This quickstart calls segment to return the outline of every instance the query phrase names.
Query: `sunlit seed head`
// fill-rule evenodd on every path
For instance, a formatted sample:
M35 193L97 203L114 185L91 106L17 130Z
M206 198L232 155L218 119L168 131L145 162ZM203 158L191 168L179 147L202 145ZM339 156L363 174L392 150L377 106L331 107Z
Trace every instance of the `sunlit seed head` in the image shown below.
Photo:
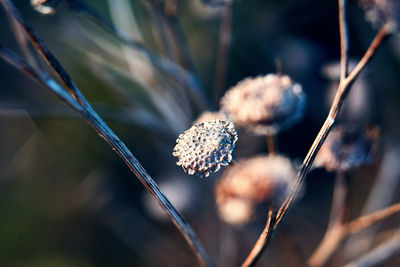
M240 82L229 90L227 92L221 100L221 109L225 111L230 119L239 127L244 127L254 133L262 135L269 134L275 134L282 130L287 129L302 118L304 113L306 100L301 85L294 83L288 76L284 75L268 74L269 75L252 78L248 78Z
M331 171L337 170L346 171L359 167L364 164L370 163L375 155L379 137L379 128L375 127L365 127L363 128L359 126L350 124L351 125L340 125L331 130L331 131L321 148L315 160L315 166L319 167L322 166Z
M238 138L236 131L231 122L217 120L196 124L179 136L177 143L173 150L173 156L177 157L178 159L177 165L182 166L183 170L191 175L196 174L201 177L208 177L211 172L215 172L219 170L221 166L227 165L231 162L233 149Z

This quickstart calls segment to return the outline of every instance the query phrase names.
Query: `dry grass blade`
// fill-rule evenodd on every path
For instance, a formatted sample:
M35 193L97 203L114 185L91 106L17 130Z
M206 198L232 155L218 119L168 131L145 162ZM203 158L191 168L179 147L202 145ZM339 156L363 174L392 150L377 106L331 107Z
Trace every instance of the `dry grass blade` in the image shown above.
M39 72L23 60L16 55L0 46L0 56L7 62L46 87L79 113L113 149L123 160L130 169L158 202L171 219L175 225L182 234L202 264L206 266L215 266L202 244L193 230L187 222L179 213L161 191L154 181L137 160L131 152L112 130L108 126L102 118L97 114L86 100L62 66L48 49L42 40L38 37L30 26L25 21L10 0L0 0L0 3L11 18L13 18L24 30L36 48L42 55L50 66L68 88L68 92L54 80L48 77L45 73Z

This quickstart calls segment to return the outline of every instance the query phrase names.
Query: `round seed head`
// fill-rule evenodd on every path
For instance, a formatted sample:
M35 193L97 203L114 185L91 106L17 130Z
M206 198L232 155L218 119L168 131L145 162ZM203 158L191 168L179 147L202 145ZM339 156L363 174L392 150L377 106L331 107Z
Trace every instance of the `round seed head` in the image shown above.
M222 111L210 112L212 111L206 111L199 115L199 116L193 123L193 125L195 125L199 123L203 123L214 120L218 119L221 121L227 121L228 119L226 114Z
M178 161L176 164L182 167L184 171L191 175L196 174L201 177L208 177L211 172L215 172L219 170L221 166L226 166L231 162L233 149L238 138L237 133L231 122L217 120L196 124L179 136L176 142L177 143L173 150L173 156L178 157Z
M264 135L267 134L274 134L291 126L303 117L305 106L305 94L303 93L301 85L294 83L287 75L281 75L269 74L265 76L253 78L248 78L240 82L228 91L221 100L221 107L227 114L230 119L238 126L244 127L256 134Z
M317 155L315 162L315 167L324 166L329 171L337 170L346 171L350 170L371 162L376 151L379 137L379 129L376 127L368 127L362 128L355 125L342 125L332 129Z
M45 15L50 15L54 14L56 9L61 2L61 0L31 0L30 2L32 7L38 12Z
M360 3L365 12L366 18L373 26L378 28L387 23L391 23L394 27L394 29L398 28L400 24L400 0L360 0Z
M221 218L229 223L236 224L242 224L249 221L256 205L262 203L273 205L279 205L282 200L286 198L291 189L296 176L296 171L291 162L288 158L280 156L258 156L252 158L239 161L238 164L229 167L224 173L216 186L215 193L218 212ZM237 208L231 208L237 206Z

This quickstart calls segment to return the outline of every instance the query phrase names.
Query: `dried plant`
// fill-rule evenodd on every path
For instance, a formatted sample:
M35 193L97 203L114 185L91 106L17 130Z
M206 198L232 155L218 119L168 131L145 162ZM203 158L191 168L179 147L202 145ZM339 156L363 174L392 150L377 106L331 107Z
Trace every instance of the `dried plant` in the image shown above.
M223 172L215 174L213 179L201 180L202 185L213 185L217 215L214 220L209 210L201 213L209 225L219 216L222 227L251 225L260 206L264 208L265 226L241 266L255 266L283 219L304 187L304 181L313 166L336 172L336 181L333 189L331 213L324 236L311 255L304 256L304 265L321 266L327 263L335 252L339 250L349 236L368 228L400 212L399 204L350 218L347 213L349 193L349 177L352 171L372 162L376 154L380 132L379 127L362 127L360 116L341 116L343 123L334 127L343 104L357 78L365 68L385 39L398 30L400 21L400 2L396 0L360 0L360 6L365 12L365 17L378 31L368 48L359 60L350 61L348 57L350 44L347 21L347 4L345 0L338 0L340 44L340 64L324 68L324 73L336 90L329 112L301 165L297 167L294 160L280 154L275 136L301 122L306 112L306 95L301 85L283 73L279 63L278 73L245 78L232 87L218 100L228 83L229 54L234 37L232 33L235 5L241 5L240 1L226 0L200 0L207 8L202 11L218 14L221 18L215 65L215 76L213 82L213 92L207 92L202 84L191 50L193 45L187 40L180 21L179 10L181 2L175 0L167 1L146 0L141 2L148 11L151 29L143 31L129 1L109 1L111 20L103 15L95 8L80 0L30 0L32 8L44 15L55 14L58 8L66 7L73 14L80 14L87 18L113 37L112 41L88 27L73 23L73 16L68 17L81 42L70 41L69 46L80 46L86 41L95 47L89 52L84 45L77 49L89 59L91 71L127 104L127 109L134 124L167 140L181 132L171 153L185 172L171 174L159 184L174 195L171 199L177 202L187 197L187 204L171 203L154 180L128 148L95 110L56 57L10 0L0 1L23 56L0 45L0 58L32 80L49 90L75 111L108 143L150 194L145 196L146 207L155 218L162 218L159 207L178 229L202 265L215 266L214 262L191 226L178 211L179 207L187 211L197 191L193 190L189 180L182 184L179 179L191 179L185 173L205 177L220 170L221 166L227 166ZM361 266L380 263L399 252L397 231L395 236L367 253L358 255L356 260L341 259L340 265ZM244 136L243 146L247 146L246 140L266 135L269 154L261 155L255 150L252 155L240 156L237 161L233 161L233 151L242 145L239 134ZM235 255L234 246L230 244L228 253L221 252L221 265L229 265ZM199 227L199 232L208 237L206 244L215 243L214 231ZM210 112L215 108L208 93L220 104L220 111ZM153 45L146 44L146 35L153 36ZM192 124L193 115L202 112ZM151 257L157 255L157 243ZM135 88L127 89L126 81ZM162 167L157 165L157 159L152 159L152 164ZM232 233L230 243L235 237ZM158 150L164 152L164 146ZM235 231L243 230L239 226Z

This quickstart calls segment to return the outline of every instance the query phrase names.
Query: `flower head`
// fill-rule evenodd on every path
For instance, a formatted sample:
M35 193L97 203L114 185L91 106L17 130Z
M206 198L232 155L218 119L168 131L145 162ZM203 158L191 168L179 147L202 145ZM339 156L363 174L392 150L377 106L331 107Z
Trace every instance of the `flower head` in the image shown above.
M356 168L364 164L371 162L375 153L379 137L379 129L376 127L368 127L362 128L355 125L341 125L331 130L331 131L321 148L315 160L315 166L324 166L328 171L337 170L345 171Z
M301 85L294 83L287 75L283 75L267 74L269 75L253 78L248 78L240 82L228 91L221 100L221 108L227 113L229 118L238 126L242 126L257 134L274 134L284 129L289 127L302 118L305 106L305 94L303 93Z
M179 136L176 142L177 143L173 150L173 155L178 158L178 162L175 164L182 166L183 170L187 172L191 175L196 174L202 177L208 177L211 172L215 172L219 170L221 166L227 165L231 162L232 158L231 154L238 138L237 133L231 122L217 120L196 124Z
M256 205L260 203L265 203L278 206L281 202L289 193L296 176L296 171L291 162L288 158L281 156L258 156L252 158L239 161L238 164L230 167L226 170L217 184L215 192L217 205L219 214L222 219L229 223L236 224L242 224L248 222L251 218Z

